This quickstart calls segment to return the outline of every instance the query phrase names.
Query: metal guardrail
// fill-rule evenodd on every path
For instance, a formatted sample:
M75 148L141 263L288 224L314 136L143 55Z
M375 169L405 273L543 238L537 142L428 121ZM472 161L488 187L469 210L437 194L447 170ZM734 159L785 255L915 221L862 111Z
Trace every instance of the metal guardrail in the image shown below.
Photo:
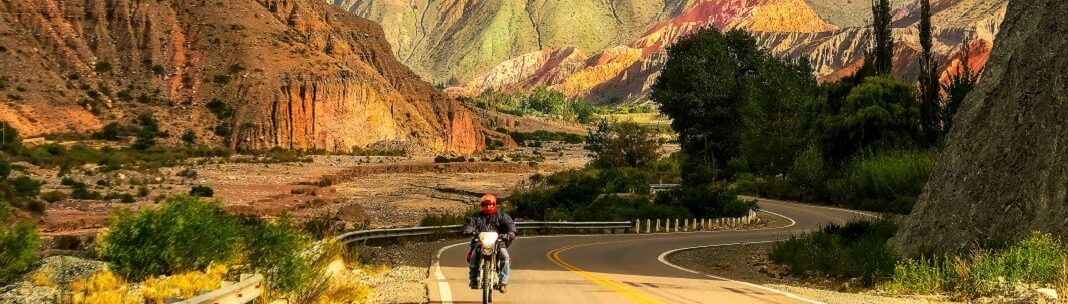
M207 293L202 294L186 300L177 302L174 304L242 304L247 303L257 298L262 294L264 277L259 274L254 274L238 282Z
M356 231L344 233L334 238L338 242L346 244L354 242L367 240L414 236L420 236L442 234L459 234L462 229L462 225L449 225L442 226L380 229ZM517 230L529 230L548 229L552 230L565 229L630 229L634 227L633 222L516 222Z

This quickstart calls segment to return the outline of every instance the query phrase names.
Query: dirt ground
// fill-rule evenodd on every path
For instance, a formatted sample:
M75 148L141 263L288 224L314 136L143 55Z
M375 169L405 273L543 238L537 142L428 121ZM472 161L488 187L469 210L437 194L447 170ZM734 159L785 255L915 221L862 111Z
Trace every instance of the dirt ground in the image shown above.
M535 173L546 173L582 167L589 159L581 145L548 143L539 148L518 148L501 151L491 151L469 157L475 162L435 163L433 158L343 156L331 155L312 156L308 162L268 163L241 162L233 160L240 157L195 160L184 165L143 172L121 170L104 174L93 174L93 168L81 168L68 176L89 185L91 190L103 193L136 193L143 187L151 194L135 197L135 202L67 199L50 204L44 215L27 215L35 218L44 236L71 235L90 237L105 226L114 210L152 208L165 196L188 193L192 186L205 185L214 189L214 197L228 210L238 213L250 213L271 217L287 211L299 220L326 215L341 220L351 227L388 227L417 225L425 214L463 212L483 193L495 193L506 196L515 189L525 186L529 176ZM56 190L69 193L70 187L62 186L55 170L30 168L31 176L46 181L43 192Z

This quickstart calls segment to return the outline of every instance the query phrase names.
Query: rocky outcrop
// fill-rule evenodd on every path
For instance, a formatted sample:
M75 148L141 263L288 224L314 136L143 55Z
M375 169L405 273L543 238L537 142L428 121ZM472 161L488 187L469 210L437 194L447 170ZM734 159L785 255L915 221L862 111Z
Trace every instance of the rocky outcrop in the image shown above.
M0 60L0 77L5 79L7 91L0 95L0 119L9 120L29 135L53 132L90 132L111 121L126 121L143 112L154 112L165 130L175 135L191 130L208 143L227 143L235 149L289 148L340 151L387 144L419 151L468 153L482 149L484 142L477 119L465 108L443 95L394 58L380 26L317 0L240 0L216 2L185 0L146 2L123 0L79 0L75 1L13 0L0 3L0 11L11 12L0 16L0 47L5 60ZM204 104L217 99L234 108L233 115L215 116ZM212 132L220 125L226 132Z
M1062 14L1068 10L1068 2L1057 0L1011 0L987 66L977 87L967 98L956 117L945 148L923 193L894 240L895 247L904 253L913 255L933 251L957 251L981 245L1016 240L1034 231L1053 233L1062 240L1068 240L1068 114L1068 60L1062 54L1068 46L1068 21Z

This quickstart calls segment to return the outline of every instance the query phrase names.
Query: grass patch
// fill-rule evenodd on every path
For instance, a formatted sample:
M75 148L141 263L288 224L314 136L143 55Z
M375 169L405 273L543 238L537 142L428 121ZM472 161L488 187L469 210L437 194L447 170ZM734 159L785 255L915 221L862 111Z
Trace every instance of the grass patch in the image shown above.
M927 181L933 168L936 155L933 151L915 152L904 152L899 151L878 154L857 159L850 162L843 176L827 181L827 190L830 200L834 202L855 202L857 208L868 210L880 210L899 213L908 213Z
M797 236L792 236L787 240L775 243L769 255L771 260L787 266L792 274L799 277L828 277L845 280L858 278L867 286L872 286L876 283L888 279L893 273L895 265L898 259L887 243L897 230L897 224L887 220L855 221L844 225L830 224L817 231Z
M1068 247L1053 239L1051 235L1035 233L1029 237L1007 247L993 250L977 250L966 256L954 256L950 255L932 258L907 259L897 264L892 277L882 288L896 293L913 294L951 293L971 298L992 295L1004 286L1020 283L1063 287L1064 282L1068 279Z

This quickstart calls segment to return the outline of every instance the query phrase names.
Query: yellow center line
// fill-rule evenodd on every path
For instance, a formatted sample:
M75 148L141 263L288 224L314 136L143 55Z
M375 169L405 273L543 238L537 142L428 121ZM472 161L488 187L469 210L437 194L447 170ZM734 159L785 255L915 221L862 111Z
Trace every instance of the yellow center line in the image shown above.
M611 241L609 242L602 242L576 245L555 249L547 253L546 256L552 262L565 269L578 274L594 282L638 303L648 304L655 303L661 303L661 302L648 297L636 290L597 275L574 266L564 261L560 257L560 253L564 251L576 248L609 243L622 242L620 241Z
M598 284L616 292L638 303L663 303L644 295L640 292L629 287L618 283L577 267L568 263L561 258L560 254L565 251L577 248L614 243L629 242L648 240L670 240L694 238L702 237L708 235L688 235L684 236L663 238L655 237L626 240L606 241L568 246L555 249L546 253L546 258L555 264L565 269L576 273ZM746 235L757 231L741 231L740 235Z
M626 240L606 241L582 244L563 247L552 250L546 253L546 258L555 264L566 270L576 273L633 301L644 304L651 303L663 303L659 301L651 298L634 289L577 267L568 263L561 258L560 254L565 251L577 248L614 243L639 241L648 240L671 240L703 237L707 235L689 235L685 236L664 238L645 238ZM841 219L836 217L790 206L784 206L780 206L790 209L827 217L845 224L847 221ZM739 231L742 236L756 231Z

